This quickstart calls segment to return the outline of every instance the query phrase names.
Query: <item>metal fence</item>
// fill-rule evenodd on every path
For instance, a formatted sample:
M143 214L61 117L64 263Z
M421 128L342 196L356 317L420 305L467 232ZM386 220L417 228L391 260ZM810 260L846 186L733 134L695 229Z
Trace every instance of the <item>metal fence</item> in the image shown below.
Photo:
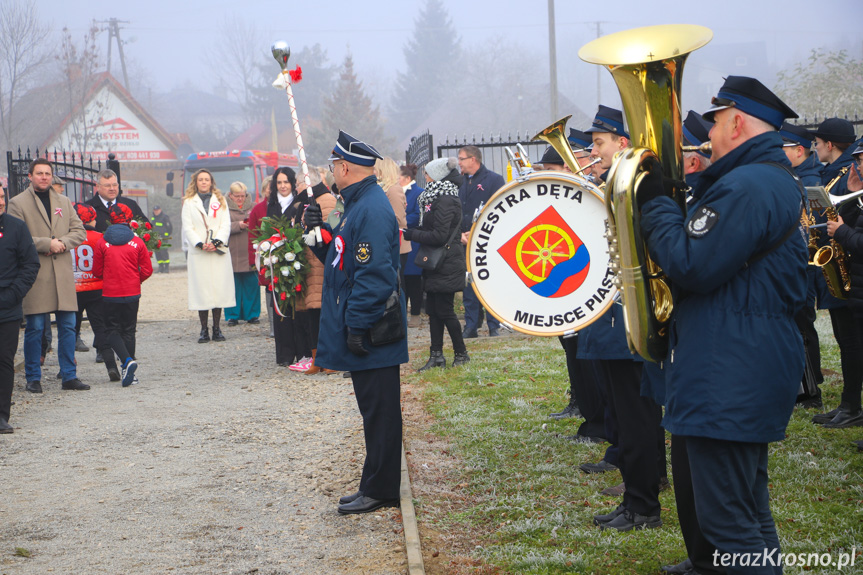
M83 202L93 197L93 187L96 182L98 173L105 167L112 169L119 175L119 162L115 158L114 154L109 154L109 158L103 167L101 160L94 161L91 156L86 157L82 154L70 153L55 150L51 152L44 150L41 154L38 148L32 156L29 147L23 155L20 147L15 158L12 151L7 151L8 189L7 193L10 198L24 191L30 184L28 175L30 163L37 158L43 158L52 163L54 174L64 180L64 194L74 202Z
M481 134L478 141L474 134L469 141L465 134L460 141L457 136L451 142L448 135L444 144L437 146L437 157L444 157L457 156L458 150L465 146L470 145L478 147L482 154L482 162L489 170L505 176L508 162L508 158L504 150L508 147L514 151L517 144L522 144L529 158L532 163L538 161L549 144L542 141L532 141L530 132L523 134L517 132L514 139L511 134L486 137Z

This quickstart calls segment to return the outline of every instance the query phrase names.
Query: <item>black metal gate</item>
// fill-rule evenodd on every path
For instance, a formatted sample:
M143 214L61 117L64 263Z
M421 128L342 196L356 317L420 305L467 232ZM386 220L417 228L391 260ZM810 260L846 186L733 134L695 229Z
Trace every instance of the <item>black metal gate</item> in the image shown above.
M523 138L521 134L517 132L514 139L510 133L505 140L502 135L488 137L488 142L483 134L478 141L474 135L469 141L464 135L460 142L457 135L452 143L448 136L444 144L437 146L437 157L457 156L459 148L470 145L478 147L482 153L482 163L490 170L506 177L508 158L504 149L509 148L515 153L517 144L522 144L531 162L534 163L540 159L548 144L542 141L533 141L526 132Z
M11 198L24 191L30 184L28 175L30 163L35 159L41 157L52 163L54 174L64 180L65 184L64 194L74 202L83 202L93 197L93 187L96 182L98 173L103 169L101 160L94 161L91 155L85 158L83 154L70 153L55 150L51 152L45 151L40 154L39 149L32 157L29 147L23 156L19 147L16 159L12 151L7 151L8 186L7 195ZM105 167L112 169L119 175L119 162L115 159L114 154L109 154L109 158L106 162Z
M406 152L406 164L416 164L419 169L418 174L422 174L425 165L434 159L434 154L433 137L428 131L418 136L412 137L410 144ZM424 178L419 181L424 182ZM420 183L421 187L425 183Z

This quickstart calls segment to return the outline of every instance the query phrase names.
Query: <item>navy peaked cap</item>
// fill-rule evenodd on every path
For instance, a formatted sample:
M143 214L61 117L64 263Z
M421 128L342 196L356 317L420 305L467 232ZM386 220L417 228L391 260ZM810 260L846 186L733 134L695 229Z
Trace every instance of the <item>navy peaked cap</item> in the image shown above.
M568 140L574 151L583 150L588 150L592 148L592 137L587 133L570 127Z
M814 134L805 128L785 122L784 122L780 128L780 135L786 144L799 145L807 149L810 148L814 139Z
M718 111L733 107L745 113L762 120L779 129L785 119L790 118L799 118L796 113L757 79L741 76L728 76L716 96L712 100L713 107L703 114L704 119L712 122L714 114Z
M591 127L584 131L587 133L602 132L610 133L629 138L629 134L626 132L624 124L623 113L619 110L605 106L600 105Z
M825 141L841 143L853 143L857 138L852 124L847 120L839 118L829 118L824 120L814 132L813 135L820 138Z
M537 163L540 164L564 165L565 163L560 155L553 147L549 146L545 151L541 158Z
M329 159L330 161L342 159L351 163L364 166L374 166L376 159L384 159L374 147L351 136L345 132L340 130L336 144Z
M709 132L713 125L712 122L708 122L697 112L690 110L683 122L682 131L685 145L700 146L709 140ZM710 157L709 153L698 151L698 153L706 157Z

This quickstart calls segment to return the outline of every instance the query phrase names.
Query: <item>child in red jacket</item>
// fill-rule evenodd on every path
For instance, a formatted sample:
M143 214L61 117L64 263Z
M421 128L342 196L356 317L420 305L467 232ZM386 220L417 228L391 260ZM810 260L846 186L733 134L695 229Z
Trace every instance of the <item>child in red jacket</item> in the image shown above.
M150 255L143 241L135 235L129 226L132 216L131 210L123 204L115 204L111 209L109 215L113 225L107 228L102 237L96 244L94 252L93 274L103 279L103 298L105 309L107 338L113 350L122 362L122 386L126 387L138 381L135 375L137 364L135 360L135 336L139 303L141 292L141 283L152 275Z

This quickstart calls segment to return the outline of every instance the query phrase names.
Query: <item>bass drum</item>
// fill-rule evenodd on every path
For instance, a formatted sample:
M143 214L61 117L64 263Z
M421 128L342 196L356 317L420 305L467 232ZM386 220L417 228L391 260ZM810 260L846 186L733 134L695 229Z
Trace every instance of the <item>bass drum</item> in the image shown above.
M617 294L608 252L607 231L607 212L601 190L585 179L568 173L543 171L532 173L503 187L489 199L472 228L466 254L469 276L475 292L485 308L507 327L530 335L555 336L573 333L593 323L612 305Z

